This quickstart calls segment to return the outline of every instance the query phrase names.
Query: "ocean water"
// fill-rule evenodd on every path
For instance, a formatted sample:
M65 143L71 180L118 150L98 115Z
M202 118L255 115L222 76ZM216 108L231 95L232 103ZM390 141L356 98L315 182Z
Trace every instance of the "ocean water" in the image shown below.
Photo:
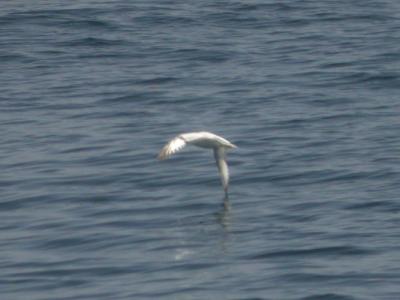
M395 300L400 298L400 4L396 0L335 1L209 0L34 1L0 1L0 298L8 300L145 299ZM206 130L223 136L240 147L227 153L231 176L229 199L225 199L211 151L189 147L169 160L160 162L155 159L162 146L177 133Z

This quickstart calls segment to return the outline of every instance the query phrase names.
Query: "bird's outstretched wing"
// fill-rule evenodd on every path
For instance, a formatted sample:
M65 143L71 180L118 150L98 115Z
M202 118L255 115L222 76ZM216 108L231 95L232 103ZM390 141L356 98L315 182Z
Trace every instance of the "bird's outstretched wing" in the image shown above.
M173 154L177 152L183 148L186 144L185 140L179 136L177 136L166 144L162 149L159 154L158 157L159 160L163 160L168 158Z
M227 195L228 188L229 182L229 171L227 163L225 157L225 149L221 147L219 148L215 148L214 151L214 155L218 169L220 173L221 181L224 188L225 194Z

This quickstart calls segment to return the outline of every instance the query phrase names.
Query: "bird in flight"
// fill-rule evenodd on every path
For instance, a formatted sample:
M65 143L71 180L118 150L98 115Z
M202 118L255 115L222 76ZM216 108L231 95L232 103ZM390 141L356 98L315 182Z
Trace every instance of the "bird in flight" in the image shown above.
M209 132L192 132L190 133L184 133L177 136L171 140L163 147L158 156L158 160L163 160L169 158L173 154L179 151L188 144L197 146L203 148L213 149L214 155L216 162L220 175L226 197L228 193L229 176L229 172L227 163L225 157L225 153L227 149L237 148L236 146L224 138Z

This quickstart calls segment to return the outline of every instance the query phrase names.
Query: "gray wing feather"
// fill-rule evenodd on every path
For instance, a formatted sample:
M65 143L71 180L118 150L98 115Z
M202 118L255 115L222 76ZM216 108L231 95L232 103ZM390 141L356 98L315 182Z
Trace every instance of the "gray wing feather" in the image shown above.
M176 137L169 142L163 147L158 156L158 159L163 160L168 158L173 154L181 150L186 144L185 139L184 141L180 136Z

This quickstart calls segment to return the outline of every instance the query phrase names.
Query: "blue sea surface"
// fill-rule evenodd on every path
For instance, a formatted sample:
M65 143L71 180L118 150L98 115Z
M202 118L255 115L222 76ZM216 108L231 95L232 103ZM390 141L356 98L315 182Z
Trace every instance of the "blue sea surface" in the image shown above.
M0 298L7 300L145 299L314 300L399 300L400 295L400 2L394 0L366 1L178 0L158 0L27 1L0 1ZM169 160L157 161L157 154L166 142L181 132L201 131L218 133L239 147L228 152L231 179L229 197L225 199L212 152L189 146Z

